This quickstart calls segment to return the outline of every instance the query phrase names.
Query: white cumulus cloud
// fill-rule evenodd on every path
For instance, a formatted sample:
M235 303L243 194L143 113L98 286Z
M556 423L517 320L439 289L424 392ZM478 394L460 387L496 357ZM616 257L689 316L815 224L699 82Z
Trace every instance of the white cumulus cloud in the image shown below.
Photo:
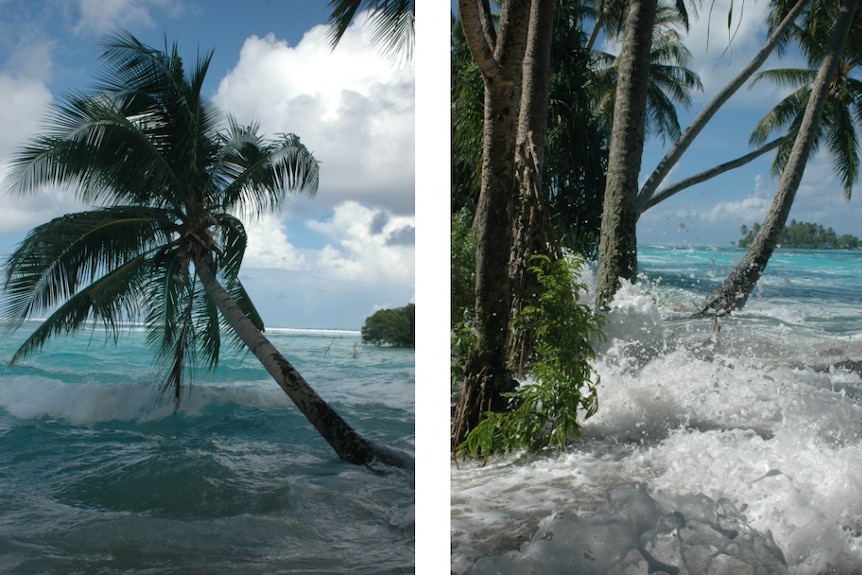
M308 227L332 239L320 253L317 264L324 273L340 279L371 284L386 284L394 282L412 284L414 273L414 244L412 240L415 227L415 218L411 216L396 216L386 212L369 208L352 201L337 206L331 218L324 221L314 220L307 222Z
M403 214L412 214L414 210L414 85L412 67L397 67L379 55L370 43L361 18L359 24L351 26L336 49L331 50L327 36L328 26L317 26L308 31L295 47L271 35L261 38L254 35L246 40L236 66L221 82L215 98L217 104L244 122L259 121L263 131L270 134L285 132L296 133L321 162L321 184L313 205L328 209L348 199Z

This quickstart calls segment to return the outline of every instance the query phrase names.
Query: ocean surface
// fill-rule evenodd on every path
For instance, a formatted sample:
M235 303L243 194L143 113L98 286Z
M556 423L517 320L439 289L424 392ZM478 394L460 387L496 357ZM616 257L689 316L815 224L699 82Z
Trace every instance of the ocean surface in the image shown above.
M862 573L862 252L778 250L746 308L718 321L692 317L691 311L726 277L745 252L740 249L648 247L639 249L640 282L625 286L616 297L595 367L601 377L598 414L585 422L583 438L562 454L517 455L480 462L460 462L451 466L452 573L692 574ZM592 271L585 271L584 280L594 286Z
M32 325L0 338L0 574L139 573L143 574L410 573L414 571L414 481L412 473L395 470L386 474L342 462L251 355L224 354L217 372L198 372L177 413L169 396L160 402L150 353L142 330L129 328L115 347L99 329L49 342L44 351L11 368L7 362ZM362 345L358 331L269 329L267 335L320 395L362 436L414 455L414 351Z

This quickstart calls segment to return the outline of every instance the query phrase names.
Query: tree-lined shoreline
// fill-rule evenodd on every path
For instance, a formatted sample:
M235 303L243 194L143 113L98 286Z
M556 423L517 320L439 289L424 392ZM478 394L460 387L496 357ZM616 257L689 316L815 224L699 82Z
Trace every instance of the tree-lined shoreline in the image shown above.
M825 228L820 224L805 222L799 222L793 218L789 224L785 226L780 235L778 241L777 249L822 249L855 250L862 249L862 240L850 234L838 235L831 227ZM742 226L740 231L743 237L735 245L740 248L748 248L761 229L760 223L754 223L750 229L747 225Z

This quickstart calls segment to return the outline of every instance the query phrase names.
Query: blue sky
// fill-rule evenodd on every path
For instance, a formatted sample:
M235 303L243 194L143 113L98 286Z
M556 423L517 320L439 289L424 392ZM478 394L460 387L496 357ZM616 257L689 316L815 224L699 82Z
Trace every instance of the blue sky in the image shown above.
M689 245L729 245L740 238L740 226L763 221L779 181L770 171L774 154L767 154L750 164L681 192L643 214L638 227L638 242L644 244ZM692 55L690 67L699 74L705 91L694 95L691 109L678 111L683 130L714 94L741 70L766 41L764 22L768 4L762 0L734 4L733 39L728 38L727 18L730 0L718 0L712 8L712 19L705 5L686 36L686 43ZM669 184L713 166L733 159L751 150L748 139L756 123L789 92L762 81L754 87L744 86L711 121L665 181ZM859 223L862 219L862 204L859 190L854 190L855 198L848 202L844 198L840 181L834 176L829 155L819 151L809 162L790 215L791 219L819 223L840 233L859 235ZM643 160L641 182L643 183L667 151L669 145L659 139L649 139L646 144ZM774 54L761 69L785 67L806 67L798 55L790 53L781 60Z
M321 185L316 198L293 197L279 214L245 222L251 236L242 277L269 326L359 329L366 317L381 307L398 307L414 300L415 221L414 160L415 125L413 64L399 64L381 57L369 41L362 19L349 29L341 44L333 53L326 38L328 11L326 1L246 0L240 4L219 0L0 0L0 100L5 104L0 112L0 171L14 149L36 133L49 105L70 90L86 89L101 70L99 41L121 26L155 48L176 42L188 62L200 52L215 50L204 91L218 105L245 122L258 121L265 133L296 132L321 162ZM0 255L8 253L30 228L62 213L86 209L60 190L44 190L34 197L13 199L0 191Z

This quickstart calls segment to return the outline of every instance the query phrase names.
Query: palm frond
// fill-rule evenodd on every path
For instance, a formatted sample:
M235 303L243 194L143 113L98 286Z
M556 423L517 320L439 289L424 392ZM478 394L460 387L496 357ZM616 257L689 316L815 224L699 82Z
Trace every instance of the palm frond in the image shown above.
M291 133L280 134L279 138L269 150L273 177L272 183L276 189L287 191L302 191L313 197L317 194L319 183L319 162L301 141L299 136Z
M193 343L197 351L197 356L203 359L208 369L213 370L218 365L221 348L221 328L223 327L220 313L213 299L208 295L203 287L196 282L197 286L194 296L193 323L195 327Z
M169 353L177 337L178 329L177 320L183 307L183 301L188 298L188 293L191 289L188 259L179 246L173 246L153 256L152 263L153 269L144 292L145 303L147 311L146 323L148 344L155 349L157 355L162 356Z
M382 54L390 56L400 56L409 61L412 57L414 38L415 0L332 0L329 4L332 10L329 19L331 26L328 34L331 46L334 50L349 26L361 9L369 10L368 20L372 42L379 46Z
M676 107L667 94L663 91L655 84L651 83L648 87L648 97L650 104L647 108L647 128L648 132L653 132L672 141L677 139L680 135L681 131L676 112Z
M237 303L243 312L260 331L264 331L265 327L262 318L253 302L240 280L236 280L230 287L229 292L231 296Z
M206 163L215 148L215 138L219 115L218 111L200 92L213 55L212 51L199 55L191 71L186 73L176 42L169 48L166 41L164 52L144 45L125 30L106 38L103 56L108 68L95 88L100 93L107 94L120 108L121 113L132 120L149 136L178 180L201 185L200 166ZM177 188L173 194L181 194L188 188Z
M10 189L13 193L25 194L44 186L65 186L87 203L122 203L163 206L174 197L173 191L184 189L164 156L164 125L147 117L128 118L114 101L101 97L70 96L65 104L56 106L53 115L49 120L48 131L24 146L12 157L10 172L12 182Z
M847 90L851 101L850 104L850 108L857 125L862 126L862 81L856 79L848 76L846 83Z
M776 150L776 156L771 167L771 172L773 176L777 176L781 174L788 163L793 146L795 137L798 132L801 125L802 116L800 115L791 122L787 130L787 134L794 136L786 139ZM822 123L815 136L815 138L808 156L808 160L814 157L819 150L822 138Z
M221 239L220 244L222 254L217 259L218 270L227 281L228 286L237 279L247 244L248 239L245 228L239 219L229 214L217 214L215 219L220 228Z
M220 157L213 177L229 183L221 191L222 202L221 209L232 211L242 208L254 215L277 209L290 192L303 191L313 197L317 191L319 183L319 163L295 134L283 134L274 142L265 142L255 138L253 133L240 131L241 139L236 143L228 143L231 134L225 135L225 153Z
M804 86L786 97L764 116L755 127L750 137L750 144L754 146L760 146L776 133L793 133L789 127L800 120L810 94L810 86Z
M196 349L194 342L194 327L190 304L188 308L182 310L176 336L170 347L170 353L166 353L160 358L165 360L164 374L159 392L163 395L172 390L174 398L174 409L178 409L181 402L183 384L190 381L190 375L192 371L189 367L195 365L196 361L195 355Z
M838 174L842 182L844 197L848 200L852 197L852 189L858 178L859 170L859 145L853 119L849 109L833 100L829 100L825 109L823 120L826 145L832 157L833 170Z
M57 335L71 333L93 320L100 320L107 331L113 334L115 341L118 336L121 322L136 319L140 313L140 294L148 269L148 264L145 257L137 257L125 263L68 298L36 328L20 346L11 359L13 364L41 349L48 340Z
M750 85L751 88L761 81L766 80L783 87L797 88L801 86L810 85L814 80L816 76L816 70L798 69L784 68L786 69L774 69L763 71L755 75Z
M193 316L195 285L194 277L189 273L189 260L181 248L177 247L161 253L153 261L153 269L144 292L148 314L146 319L147 341L156 353L156 362L163 374L159 390L164 394L173 388L176 408L178 407L183 383L190 371L188 367L194 364L195 355L194 336L195 325Z
M164 211L152 208L122 206L66 215L34 228L8 258L4 276L5 299L3 311L7 317L22 321L36 314L49 310L76 294L83 285L143 254L149 252L170 241L172 221L167 220Z

